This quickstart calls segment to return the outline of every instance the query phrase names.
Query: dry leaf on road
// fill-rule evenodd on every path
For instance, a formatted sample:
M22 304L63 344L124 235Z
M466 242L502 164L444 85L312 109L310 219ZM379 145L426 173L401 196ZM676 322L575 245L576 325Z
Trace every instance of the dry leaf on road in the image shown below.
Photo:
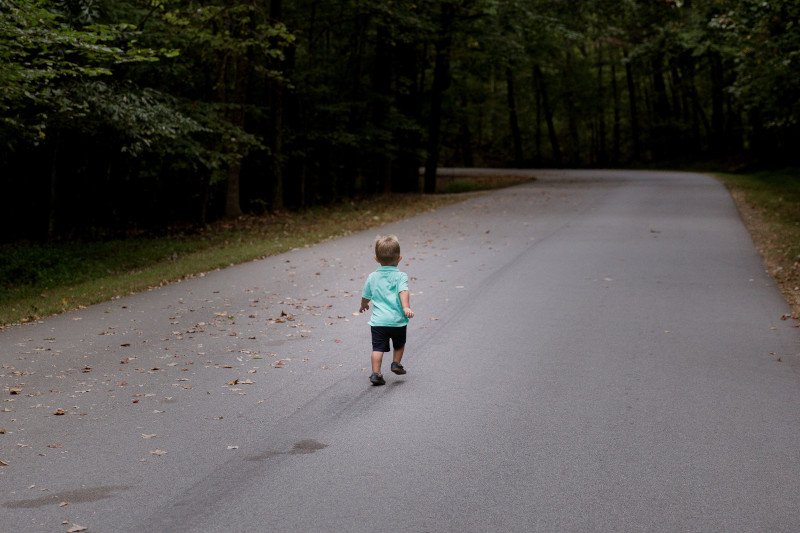
M235 385L248 384L252 384L256 383L252 380L248 379L243 380L235 379L231 381L227 383L227 384L231 386Z

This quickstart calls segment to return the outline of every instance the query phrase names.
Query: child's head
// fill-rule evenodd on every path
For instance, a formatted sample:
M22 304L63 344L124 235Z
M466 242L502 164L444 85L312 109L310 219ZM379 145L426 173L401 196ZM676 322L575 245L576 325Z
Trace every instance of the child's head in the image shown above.
M377 238L375 244L375 256L377 261L383 266L397 266L401 258L400 253L400 246L397 237L393 235L386 235Z

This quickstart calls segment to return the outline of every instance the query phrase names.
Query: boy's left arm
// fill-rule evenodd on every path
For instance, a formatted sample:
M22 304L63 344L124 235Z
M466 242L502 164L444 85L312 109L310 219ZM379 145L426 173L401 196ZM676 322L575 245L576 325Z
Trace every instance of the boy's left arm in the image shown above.
M370 300L366 298L362 297L360 306L359 313L363 313L369 309L369 304Z
M410 295L409 291L405 290L399 293L399 295L404 314L408 318L413 318L414 314L410 307Z

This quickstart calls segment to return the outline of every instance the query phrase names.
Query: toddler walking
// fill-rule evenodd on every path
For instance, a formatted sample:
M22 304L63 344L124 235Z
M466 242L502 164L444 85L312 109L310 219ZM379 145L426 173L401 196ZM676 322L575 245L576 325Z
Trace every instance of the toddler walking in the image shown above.
M381 372L383 354L390 351L390 339L394 352L390 370L397 374L406 374L401 362L405 350L407 323L415 315L410 307L410 300L407 274L398 270L398 265L401 260L399 241L395 235L387 235L377 239L375 243L375 259L381 266L369 275L363 289L359 313L368 310L371 301L373 305L372 315L368 323L371 327L372 345L373 350L371 355L372 373L369 378L371 383L376 386L386 384Z

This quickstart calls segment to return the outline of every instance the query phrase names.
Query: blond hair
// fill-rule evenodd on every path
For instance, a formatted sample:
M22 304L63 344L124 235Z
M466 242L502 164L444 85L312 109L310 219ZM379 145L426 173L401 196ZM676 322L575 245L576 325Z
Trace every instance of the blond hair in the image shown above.
M400 245L396 235L387 235L385 236L379 236L375 242L375 255L379 263L384 266L394 265L396 266L399 261L400 255Z

